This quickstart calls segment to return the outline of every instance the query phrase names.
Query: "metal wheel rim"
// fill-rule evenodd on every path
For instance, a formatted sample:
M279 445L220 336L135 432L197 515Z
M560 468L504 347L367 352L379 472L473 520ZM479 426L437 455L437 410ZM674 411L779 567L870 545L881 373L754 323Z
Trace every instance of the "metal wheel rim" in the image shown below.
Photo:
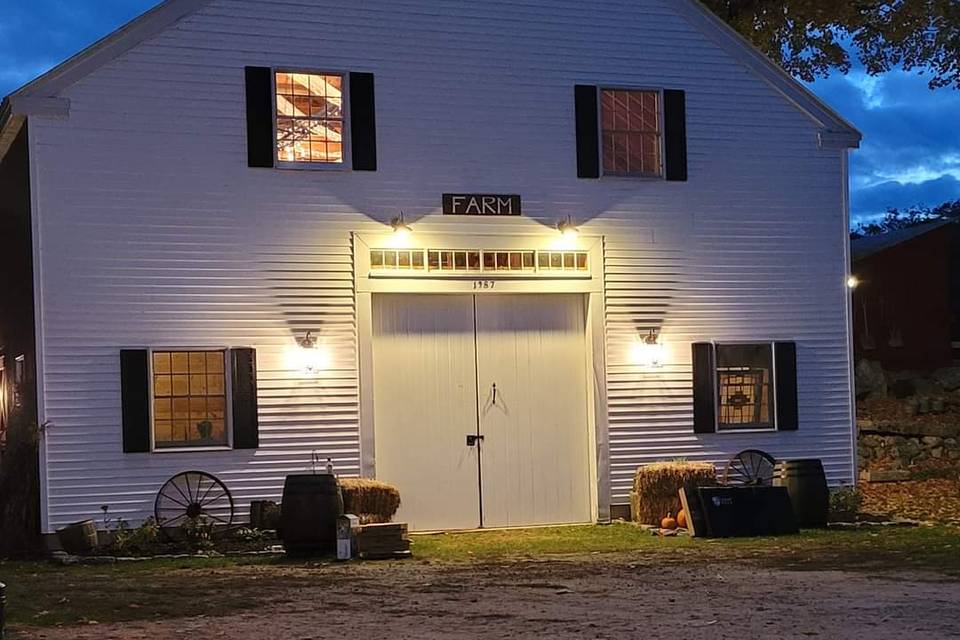
M162 528L174 528L182 526L189 520L195 520L202 517L215 525L228 527L232 525L235 511L232 495L224 483L212 474L200 471L188 471L177 474L166 481L156 495L154 515L158 526Z
M774 471L776 460L769 454L763 451L755 449L749 449L740 452L729 460L724 471L724 484L734 486L771 486L773 482Z

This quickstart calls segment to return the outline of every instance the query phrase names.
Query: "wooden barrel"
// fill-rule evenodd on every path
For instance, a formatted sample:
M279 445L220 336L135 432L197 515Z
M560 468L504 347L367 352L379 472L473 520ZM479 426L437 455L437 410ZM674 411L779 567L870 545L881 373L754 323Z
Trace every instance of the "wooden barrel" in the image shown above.
M338 517L343 514L343 503L339 483L334 475L327 474L287 475L284 487L281 508L280 534L287 553L294 555L336 554L336 529Z
M827 526L829 506L829 491L822 463L818 458L779 461L775 466L773 482L775 486L782 486L786 488L791 500L798 525L803 528Z
M96 549L98 545L98 535L95 523L91 519L72 524L56 532L61 546L63 550L70 554L85 554L90 553Z

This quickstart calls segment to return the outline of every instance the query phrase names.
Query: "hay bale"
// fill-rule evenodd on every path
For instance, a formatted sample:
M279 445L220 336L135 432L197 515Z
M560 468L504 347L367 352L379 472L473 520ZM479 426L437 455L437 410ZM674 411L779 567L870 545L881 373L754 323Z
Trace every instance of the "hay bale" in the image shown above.
M360 518L361 524L389 523L397 511L401 503L400 495L397 488L387 483L369 479L359 478L341 478L340 483L344 504L344 512L356 515Z
M631 513L633 521L640 523L659 526L660 521L669 513L676 515L681 508L679 497L679 488L690 490L699 486L713 486L717 484L715 466L710 463L682 462L660 462L639 467L636 471L631 499Z

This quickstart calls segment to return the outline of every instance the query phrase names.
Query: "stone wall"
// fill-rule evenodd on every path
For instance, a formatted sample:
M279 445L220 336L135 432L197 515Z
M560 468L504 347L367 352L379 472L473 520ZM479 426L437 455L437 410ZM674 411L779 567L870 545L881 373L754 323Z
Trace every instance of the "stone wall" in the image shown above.
M861 469L869 470L874 469L911 471L934 467L943 467L960 464L960 425L913 424L868 420L858 420L859 445L858 450Z

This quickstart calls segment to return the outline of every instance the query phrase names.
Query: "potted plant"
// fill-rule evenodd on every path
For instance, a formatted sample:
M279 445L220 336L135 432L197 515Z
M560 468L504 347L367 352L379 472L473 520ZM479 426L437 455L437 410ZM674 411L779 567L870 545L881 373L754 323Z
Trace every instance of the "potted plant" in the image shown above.
M199 435L202 440L206 441L211 439L213 431L213 425L211 421L207 420L202 421L197 423L196 427Z

